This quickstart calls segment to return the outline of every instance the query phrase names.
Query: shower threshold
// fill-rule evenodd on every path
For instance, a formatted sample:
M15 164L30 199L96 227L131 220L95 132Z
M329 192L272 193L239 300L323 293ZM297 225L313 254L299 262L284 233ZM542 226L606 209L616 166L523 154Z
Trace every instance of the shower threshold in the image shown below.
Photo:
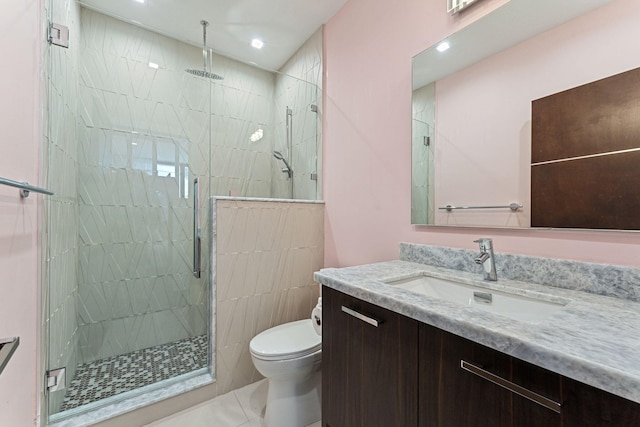
M208 362L208 342L205 335L199 336L139 350L79 365L65 395L60 411L65 411L104 399L196 370L206 367Z

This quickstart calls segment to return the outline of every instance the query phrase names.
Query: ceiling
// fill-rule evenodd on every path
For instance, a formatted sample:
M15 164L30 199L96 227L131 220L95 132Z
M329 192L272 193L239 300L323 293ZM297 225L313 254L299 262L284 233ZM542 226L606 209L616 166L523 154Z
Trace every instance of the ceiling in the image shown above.
M413 57L413 86L414 90L462 69L483 59L557 26L612 1L613 0L557 0L511 0L486 16L445 39L450 45L450 49L444 52L438 52L436 48L439 43Z
M321 25L326 23L348 0L144 0L144 4L136 0L78 0L81 5L196 46L202 46L202 33L201 20L207 20L210 24L207 30L207 45L217 53L270 70L279 70L299 48ZM251 47L250 43L253 38L260 38L264 43L264 47L260 50Z

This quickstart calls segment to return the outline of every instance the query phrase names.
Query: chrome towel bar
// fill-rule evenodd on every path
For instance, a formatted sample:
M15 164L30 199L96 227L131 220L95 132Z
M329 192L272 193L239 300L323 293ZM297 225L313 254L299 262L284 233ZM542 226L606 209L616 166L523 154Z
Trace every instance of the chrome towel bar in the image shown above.
M20 196L24 198L28 197L31 191L44 194L50 195L54 195L54 192L43 188L30 185L25 182L20 182L4 178L0 178L0 184L15 187L20 189Z
M440 210L446 210L450 213L452 210L465 209L505 209L507 208L513 210L511 211L516 211L523 208L523 205L513 202L508 205L488 206L457 206L447 205L443 207L437 208Z

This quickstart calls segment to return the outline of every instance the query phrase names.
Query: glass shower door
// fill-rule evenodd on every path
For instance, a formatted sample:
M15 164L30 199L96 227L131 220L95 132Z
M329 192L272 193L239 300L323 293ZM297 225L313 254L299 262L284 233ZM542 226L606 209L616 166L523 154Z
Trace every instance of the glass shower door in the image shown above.
M69 27L70 39L69 49L50 45L47 52L47 132L45 136L48 183L56 187L56 195L47 206L46 277L48 300L48 371L66 368L65 388L49 389L49 413L61 416L104 404L106 398L131 396L137 389L208 367L209 328L208 259L202 256L202 277L193 275L194 205L193 179L200 178L199 196L201 236L207 237L211 81L183 72L195 63L199 54L198 49L183 49L178 42L80 6L75 0L50 0L48 13L52 21ZM208 253L206 239L202 246L203 255Z

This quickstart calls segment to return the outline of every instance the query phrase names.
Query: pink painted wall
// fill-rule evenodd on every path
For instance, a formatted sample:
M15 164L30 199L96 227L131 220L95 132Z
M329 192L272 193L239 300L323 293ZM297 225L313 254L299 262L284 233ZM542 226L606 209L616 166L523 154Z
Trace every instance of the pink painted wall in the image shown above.
M403 241L475 249L474 238L481 236L494 237L496 251L624 265L640 265L640 233L634 232L572 231L447 228L430 228L410 225L411 57L468 23L472 18L456 19L446 15L444 0L406 0L392 5L382 0L351 0L325 27L324 190L326 205L325 246L325 266L344 266L398 258L398 243ZM612 26L627 14L639 15L640 5L636 0L615 0L610 4L593 12L590 18L584 21L584 27L607 19ZM488 3L484 10L474 11L475 20L497 3ZM623 55L613 48L611 55ZM468 176L470 183L476 178Z
M0 186L0 338L20 336L21 344L0 377L0 426L35 426L37 391L39 387L38 365L36 355L38 339L39 309L39 282L40 258L38 246L39 224L38 215L41 196L33 194L27 199L21 201L16 188ZM40 47L41 43L39 22L40 0L23 0L18 1L4 1L0 7L0 26L10 37L0 37L0 55L4 60L0 72L0 166L0 176L39 184L39 150L41 138L40 111Z

